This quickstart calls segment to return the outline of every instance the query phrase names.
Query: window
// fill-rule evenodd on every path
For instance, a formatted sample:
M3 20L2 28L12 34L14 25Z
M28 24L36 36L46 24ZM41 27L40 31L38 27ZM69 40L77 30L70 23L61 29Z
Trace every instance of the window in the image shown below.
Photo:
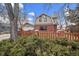
M40 17L39 22L42 22L41 18Z
M47 26L40 26L40 30L47 30Z
M43 19L44 18L47 16L43 15Z
M47 22L47 18L44 16L46 15L43 16L44 22Z
M47 22L47 18L44 18L44 22Z

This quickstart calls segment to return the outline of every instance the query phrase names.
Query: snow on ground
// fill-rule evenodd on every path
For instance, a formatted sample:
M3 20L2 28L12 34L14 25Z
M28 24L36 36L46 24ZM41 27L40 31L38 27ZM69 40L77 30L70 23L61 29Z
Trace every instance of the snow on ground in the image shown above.
M0 42L2 40L9 39L10 38L10 34L3 34L1 35L0 36Z

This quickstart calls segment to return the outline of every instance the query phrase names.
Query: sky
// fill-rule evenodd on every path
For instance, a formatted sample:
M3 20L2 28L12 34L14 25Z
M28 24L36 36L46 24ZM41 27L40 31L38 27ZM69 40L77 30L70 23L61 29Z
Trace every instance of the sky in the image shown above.
M66 4L64 3L22 3L24 4L20 3L19 6L20 6L20 10L23 11L28 18L26 19L28 19L30 23L34 23L36 17L42 14L43 13L47 14L48 16L52 16L58 12L60 12L64 11L64 9L66 6L63 5ZM70 3L69 6L70 9L75 9L77 4L74 3ZM64 21L62 17L61 18L61 22L64 23ZM12 7L14 7L14 4L12 2ZM63 6L65 7L63 9ZM3 5L4 5L4 4L3 3ZM67 5L68 5L68 4L67 3Z
M22 9L24 12L28 17L29 22L33 23L35 19L35 17L36 17L43 13L47 14L49 16L53 16L55 13L63 11L63 7L65 3L51 3L53 4L47 3L24 3L23 6L21 4L21 7L23 7ZM75 9L77 5L78 4L72 3L70 3L69 6L70 9ZM64 18L61 19L64 23L64 20L62 20Z
M57 10L61 10L59 9L65 4L63 3L52 3L50 7L49 5L49 10L47 5L49 4L43 3L26 3L28 4L23 4L24 6L24 10L26 13L33 12L37 15L36 16L40 15L41 13L45 13L49 15L52 15L53 13L59 11ZM69 4L69 7L72 9L74 9L76 5L77 4Z

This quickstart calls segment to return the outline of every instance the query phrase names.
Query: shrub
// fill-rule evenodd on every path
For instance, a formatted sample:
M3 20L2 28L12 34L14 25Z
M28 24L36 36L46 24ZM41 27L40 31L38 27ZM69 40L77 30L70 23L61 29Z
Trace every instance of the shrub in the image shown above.
M13 56L53 56L51 55L60 56L64 56L62 55L66 56L75 55L79 55L79 42L75 41L71 40L73 41L68 41L68 40L63 38L61 39L52 40L39 38L38 37L28 36L30 37L25 36L23 37L19 37L14 41L10 40L6 40L0 41L0 55L3 55L8 56L6 55Z
M69 43L67 39L63 38L59 39L54 40L54 43L57 44L65 46L69 45Z
M9 51L10 48L13 47L12 42L11 40L4 40L0 42L0 55L8 55Z
M9 55L14 56L24 56L26 52L25 46L24 48L21 44L17 44L12 48L10 50Z
M71 41L69 42L71 47L72 47L73 50L79 49L79 42L77 41Z

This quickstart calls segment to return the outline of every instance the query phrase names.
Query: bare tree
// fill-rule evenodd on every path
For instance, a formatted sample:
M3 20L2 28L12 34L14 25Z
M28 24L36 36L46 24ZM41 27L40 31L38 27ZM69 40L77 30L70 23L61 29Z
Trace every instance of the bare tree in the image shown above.
M70 9L69 12L69 16L65 17L68 19L65 19L71 23L74 23L75 25L72 24L68 26L70 31L73 32L79 32L79 5L78 3L75 10Z
M9 37L13 40L15 40L17 36L17 23L19 11L19 4L18 3L14 3L14 7L13 9L11 3L5 3L5 4L8 14L10 21L10 32L11 36L10 34L11 37Z

